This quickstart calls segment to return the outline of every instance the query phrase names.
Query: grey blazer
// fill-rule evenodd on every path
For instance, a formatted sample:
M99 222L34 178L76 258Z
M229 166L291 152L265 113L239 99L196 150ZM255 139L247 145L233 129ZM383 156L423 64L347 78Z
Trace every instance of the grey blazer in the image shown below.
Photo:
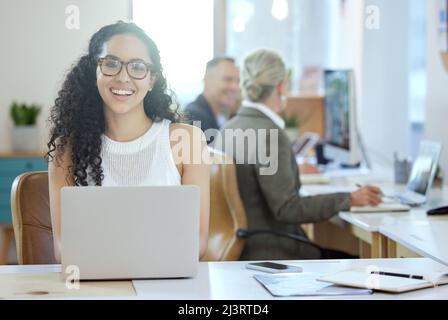
M340 211L349 210L350 198L349 193L340 193L303 197L299 195L301 184L297 165L288 136L271 119L257 109L242 107L234 118L227 122L221 131L223 142L218 148L232 155L236 162L238 186L247 215L249 230L271 230L291 233L306 236L300 224L318 222L329 219ZM247 239L241 260L288 259L313 259L320 258L320 252L313 247L290 239L271 235L259 235ZM266 144L268 155L271 151L275 157L275 145L270 143L271 136L275 138L275 134L269 130L277 130L278 136L278 165L275 173L266 175L261 173L260 169L267 168L266 161L262 161L256 156L262 145ZM240 134L240 142L235 144L232 150L226 145L231 138L235 142L239 139L231 135L225 129L254 129L259 133L261 128L266 130L266 143L262 135L257 135L255 144L241 143L241 130ZM276 167L271 164L271 169Z

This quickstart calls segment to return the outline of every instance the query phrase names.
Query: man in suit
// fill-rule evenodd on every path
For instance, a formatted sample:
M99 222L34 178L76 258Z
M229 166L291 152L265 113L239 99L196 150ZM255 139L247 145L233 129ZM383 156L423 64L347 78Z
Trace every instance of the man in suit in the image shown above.
M285 121L278 115L285 108L285 97L287 93L287 74L284 62L277 53L260 48L245 59L242 74L242 85L244 101L236 116L226 123L221 130L221 143L216 145L235 159L239 191L246 211L249 231L272 231L306 238L306 234L299 225L305 223L314 223L329 219L340 211L349 210L350 206L369 205L376 205L381 202L379 189L374 187L364 187L352 193L338 193L304 197L300 196L299 191L301 186L297 163L288 138L284 131ZM270 234L259 234L246 239L241 260L290 259L317 259L322 258L320 251L314 247L287 237Z
M204 88L203 93L198 96L195 100L186 106L185 112L191 124L199 125L200 120L200 128L204 131L211 129L219 129L229 117L236 113L240 103L239 72L234 59L227 57L217 57L208 62L206 66L206 70L204 78Z

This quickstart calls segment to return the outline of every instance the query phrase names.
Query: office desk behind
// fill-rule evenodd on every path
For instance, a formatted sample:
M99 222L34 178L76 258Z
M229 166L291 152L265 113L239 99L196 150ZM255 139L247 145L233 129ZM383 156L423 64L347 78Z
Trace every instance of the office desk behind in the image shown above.
M0 266L0 274L4 283L9 283L9 287L1 286L1 298L8 298L43 299L47 298L68 299L151 299L192 300L201 299L240 300L245 299L258 300L279 299L272 296L252 277L259 272L244 268L247 262L239 261L237 262L200 262L198 277L190 279L175 279L145 280L135 281L133 290L131 281L105 282L94 282L95 287L87 290L82 287L90 283L80 282L81 290L60 290L64 283L56 284L58 292L50 292L50 295L35 295L38 291L45 292L55 288L55 274L60 275L60 265L48 265ZM357 260L283 261L281 262L301 266L305 272L328 274L349 268L372 265L380 267L403 268L410 268L415 271L446 271L447 267L426 258L415 258L413 259L391 259ZM402 299L448 299L448 285L400 294L389 294L376 292L372 295L362 296L316 297L291 297L283 299L389 299L393 300ZM18 279L17 275L28 276L38 274L41 280L37 285L31 281L27 282Z
M404 256L415 256L422 255L422 250L413 250L414 246L408 246L400 241L400 236L395 243L388 243L388 235L380 230L390 227L393 231L395 228L400 229L400 225L416 225L423 224L434 221L448 221L448 216L428 216L426 213L428 209L441 205L448 202L448 190L444 188L431 190L427 204L420 207L413 208L408 212L372 213L359 213L343 212L339 213L339 217L350 224L351 230L362 240L372 245L372 249L373 257L397 257L397 251L396 245L398 245L398 251L403 253ZM436 238L427 238L427 241L436 241ZM433 246L438 245L434 242ZM428 255L423 254L423 256L432 256ZM409 253L406 249L411 250Z
M418 254L435 260L448 266L448 216L444 219L429 219L421 221L414 221L410 220L406 221L401 221L395 224L382 225L379 229L380 233L388 238L389 252L389 257L395 257L400 255L399 250L397 253L397 245L401 245Z
M363 222L358 223L354 223L354 219L346 219L345 213L340 213L339 215L332 218L329 223L327 222L318 223L308 228L308 235L322 246L345 251L350 253L359 255L362 258L384 258L388 255L381 249L386 246L385 239L383 239L376 229L372 229ZM328 185L309 185L303 186L301 194L308 195L312 195L339 192L352 192L357 189L356 184L367 184L380 185L388 189L394 188L391 178L390 172L382 168L378 170L368 173L360 171L359 175L351 173L345 176L340 174L331 177L331 183Z
M397 257L397 249L401 256L411 257L420 256L418 252L412 252L411 248L404 246L399 242L395 243L388 243L387 237L379 232L380 226L390 225L402 222L406 223L410 221L427 221L448 219L448 216L434 217L429 217L425 214L428 209L448 203L448 188L432 188L428 197L428 202L423 206L415 208L408 212L372 213L362 213L340 212L339 215L331 220L331 226L327 223L318 224L311 229L315 240L325 246L332 245L323 235L334 233L333 229L343 230L345 234L338 231L337 237L341 243L346 243L353 240L346 235L354 236L359 239L358 252L361 258L376 258ZM304 186L303 189L309 195L337 192L350 192L356 189L355 184L372 184L380 187L385 194L396 194L405 191L406 185L395 185L392 180L392 173L383 167L378 170L366 175L340 177L332 178L331 185L318 185ZM391 254L388 253L389 245L391 245ZM320 242L320 238L324 238L325 242ZM345 249L340 246L335 249Z

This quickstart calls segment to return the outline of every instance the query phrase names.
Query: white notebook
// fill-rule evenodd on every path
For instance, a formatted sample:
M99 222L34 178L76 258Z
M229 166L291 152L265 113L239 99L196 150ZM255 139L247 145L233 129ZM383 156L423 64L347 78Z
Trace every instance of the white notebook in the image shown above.
M384 198L383 197L383 202L381 203L377 206L354 206L350 208L350 211L356 213L369 213L390 212L403 212L410 211L411 207L407 205L403 204L399 202Z
M325 185L330 184L331 180L329 176L319 173L317 174L301 174L300 177L300 181L302 185Z
M438 286L436 285L448 284L448 269L446 272L434 273L411 272L408 270L385 268L372 267L352 269L321 277L316 280L337 285L358 288L363 288L394 293L398 293Z

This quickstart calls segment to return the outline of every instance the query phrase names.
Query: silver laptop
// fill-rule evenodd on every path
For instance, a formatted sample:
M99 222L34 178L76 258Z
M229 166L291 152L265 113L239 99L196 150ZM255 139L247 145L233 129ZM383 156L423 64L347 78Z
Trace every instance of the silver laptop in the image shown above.
M79 266L80 280L164 278L193 277L197 274L199 258L199 225L200 197L199 186L149 186L147 187L63 187L61 193L61 250L62 274L71 265Z
M412 168L407 185L407 189L404 193L396 195L395 198L405 204L412 206L418 206L424 204L427 199L427 195L432 185L435 175L442 148L442 144L428 141L423 141L420 145L418 156L415 161Z

